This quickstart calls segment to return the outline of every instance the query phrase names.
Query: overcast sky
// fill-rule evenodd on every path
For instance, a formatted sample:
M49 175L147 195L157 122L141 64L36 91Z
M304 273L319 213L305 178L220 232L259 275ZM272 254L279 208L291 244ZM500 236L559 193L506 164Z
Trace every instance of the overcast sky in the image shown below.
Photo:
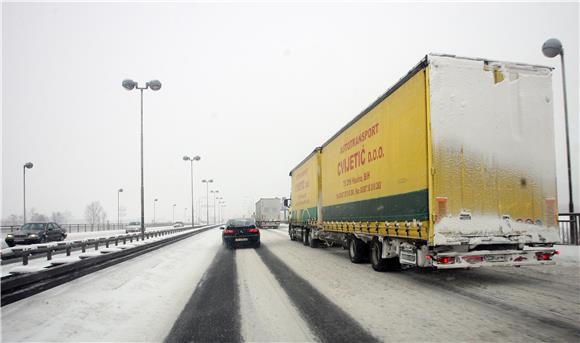
M145 91L145 189L146 221L151 221L154 198L158 198L157 220L172 220L172 204L176 204L176 220L182 220L186 206L190 211L189 164L182 160L183 154L202 156L194 166L196 199L206 194L201 179L211 178L227 204L226 215L245 215L259 197L290 196L289 170L389 88L429 51L553 66L557 68L553 79L560 210L568 207L560 60L544 58L540 48L545 39L557 36L565 45L568 89L575 176L575 202L580 209L579 185L578 56L579 9L577 3L451 4L342 3L296 4L106 3L2 3L2 217L22 213L22 165L31 160L35 167L27 172L27 207L49 215L55 211L71 211L75 221L84 220L83 213L88 202L100 201L112 222L116 221L118 187L124 189L120 202L126 209L125 221L139 218L139 93L121 88L124 77L143 82L157 78L164 84L160 92Z

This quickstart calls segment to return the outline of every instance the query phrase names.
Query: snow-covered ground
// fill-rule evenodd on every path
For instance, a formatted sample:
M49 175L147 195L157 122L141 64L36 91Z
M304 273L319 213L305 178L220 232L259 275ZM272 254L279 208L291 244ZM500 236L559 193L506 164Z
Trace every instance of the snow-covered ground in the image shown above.
M2 307L2 341L86 342L91 341L111 342L146 341L162 341L196 286L220 245L219 230L208 231L120 264L80 278L18 302Z
M409 270L391 273L377 273L367 264L352 264L348 259L348 252L339 248L314 249L289 240L285 227L275 230L262 230L262 248L238 249L230 254L216 253L222 249L219 230L210 230L159 250L81 278L2 308L2 341L162 341L175 330L174 324L193 314L197 321L185 322L185 329L192 328L222 331L246 341L355 341L347 333L361 329L369 337L382 341L484 341L488 342L575 341L580 340L580 263L578 247L562 246L555 266L428 271ZM225 285L220 289L220 280L204 274L233 264L236 277L223 279ZM212 321L221 316L216 311L227 311L226 316L238 318L239 326ZM211 294L216 307L205 308L196 309L202 302L195 295L206 297ZM187 340L202 340L193 332Z
M32 272L44 268L48 268L56 263L70 263L90 255L98 255L102 252L109 252L114 250L127 248L152 242L162 239L183 234L191 230L186 231L180 232L160 237L152 237L143 241L139 241L133 240L133 242L126 240L125 245L121 240L117 248L113 243L110 243L108 250L104 244L99 244L99 250L95 251L93 245L87 245L85 254L80 251L82 250L75 250L71 251L71 255L67 256L63 253L53 255L53 257L50 261L45 257L29 259L28 265L23 266L20 260L15 263L0 265L0 275L3 277L13 273L23 273ZM84 240L92 238L90 237L81 238L77 240ZM115 235L108 236L97 236L94 238L101 237L111 237ZM33 245L34 249L39 245ZM193 230L199 230L197 228Z
M110 230L108 231L96 231L88 232L68 233L65 241L69 242L76 241L85 241L90 239L105 238L114 237L126 234L125 230ZM57 246L58 242L53 242L34 244L19 244L12 248L8 247L5 243L2 246L2 253L9 253L13 248L16 249L34 250L40 245L44 246L49 245ZM172 226L162 226L158 227L151 227L147 228L147 232L156 231L172 228Z

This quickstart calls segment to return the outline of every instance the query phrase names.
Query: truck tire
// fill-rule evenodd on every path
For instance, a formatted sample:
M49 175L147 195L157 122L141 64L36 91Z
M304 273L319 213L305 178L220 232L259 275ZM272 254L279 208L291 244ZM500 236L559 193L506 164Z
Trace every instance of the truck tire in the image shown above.
M302 229L302 241L303 245L309 245L309 230Z
M349 256L352 263L363 263L368 261L368 245L360 239L354 237L349 240Z
M294 229L290 226L288 231L289 233L289 234L291 241L295 241L296 239L295 235L294 234Z
M382 253L382 243L377 240L373 240L371 244L370 260L372 267L375 271L381 272L390 271L395 271L400 270L400 263L398 257L387 258L387 259L381 257Z

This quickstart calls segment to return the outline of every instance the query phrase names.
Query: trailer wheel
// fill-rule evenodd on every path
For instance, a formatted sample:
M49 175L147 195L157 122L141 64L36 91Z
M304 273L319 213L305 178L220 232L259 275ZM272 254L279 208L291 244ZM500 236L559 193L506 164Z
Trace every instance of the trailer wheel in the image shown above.
M302 241L303 245L309 245L309 230L303 229L302 232Z
M295 241L296 239L295 235L294 234L294 229L291 227L289 227L289 234L291 241Z
M373 240L371 244L371 250L370 257L372 268L376 271L382 272L387 271L395 271L400 270L400 262L398 257L394 257L385 259L381 257L382 253L382 243L377 240Z
M368 261L368 245L361 240L355 237L352 237L349 242L349 256L352 263L362 263Z

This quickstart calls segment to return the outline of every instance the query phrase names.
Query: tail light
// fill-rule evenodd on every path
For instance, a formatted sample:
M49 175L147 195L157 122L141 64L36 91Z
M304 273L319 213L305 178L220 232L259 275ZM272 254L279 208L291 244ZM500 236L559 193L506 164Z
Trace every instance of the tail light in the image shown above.
M540 253L536 253L536 256L537 260L542 261L547 261L551 260L551 258L553 254L551 253L546 253L538 252Z
M259 233L259 229L250 229L246 231L249 233Z
M439 257L437 258L437 262L440 264L450 264L455 262L454 257L444 256L443 257Z
M227 235L230 234L234 234L235 232L234 230L228 229L224 229L223 233Z

